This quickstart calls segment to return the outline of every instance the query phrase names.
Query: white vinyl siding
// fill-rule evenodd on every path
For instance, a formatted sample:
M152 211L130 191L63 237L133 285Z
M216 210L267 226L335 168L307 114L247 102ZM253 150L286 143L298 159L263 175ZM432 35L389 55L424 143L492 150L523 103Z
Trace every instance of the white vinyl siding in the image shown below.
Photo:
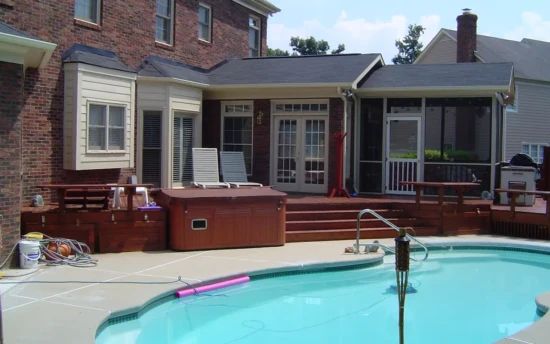
M211 7L203 4L199 4L199 14L198 12L199 20L199 26L198 31L199 29L198 35L199 39L207 42L211 42L211 29L212 25L211 14Z
M100 20L101 0L75 0L75 18L99 25Z
M74 170L125 168L133 168L134 154L134 137L133 133L134 121L135 86L135 74L101 68L93 66L78 64L65 65L65 78L64 143L64 168Z
M156 0L156 41L159 42L170 45L172 45L173 41L173 20L174 4L173 0Z
M541 164L543 163L544 157L544 147L548 146L548 144L526 143L522 143L522 145L521 152L530 156L536 163Z
M249 19L249 57L256 57L260 56L261 34L261 28L260 19L256 17L251 16Z
M449 64L456 63L456 59L457 51L456 41L453 40L446 35L443 35L431 48L423 57L423 58L416 63L421 64Z
M254 124L253 111L253 107L252 103L247 104L236 102L226 103L225 101L222 105L222 151L239 151L243 152L247 174L252 175L253 147L253 128Z
M506 120L506 154L505 159L509 160L516 154L521 152L523 143L543 143L548 142L548 133L550 133L550 85L516 80L518 97L520 104L517 112L511 112L507 111Z
M172 172L173 184L177 186L188 184L193 181L192 148L194 147L194 118L191 116L180 115L178 114L174 116L173 135L173 145Z
M141 167L141 181L144 183L149 183L158 188L161 186L162 160L162 111L144 111L142 124L143 128L142 158Z

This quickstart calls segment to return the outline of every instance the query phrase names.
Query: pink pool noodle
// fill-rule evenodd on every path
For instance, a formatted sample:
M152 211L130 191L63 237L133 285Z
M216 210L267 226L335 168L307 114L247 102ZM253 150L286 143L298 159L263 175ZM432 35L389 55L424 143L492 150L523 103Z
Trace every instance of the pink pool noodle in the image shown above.
M200 293L210 291L235 285L245 283L250 281L250 277L246 276L233 279L212 284L198 287L194 289L191 288L182 290L176 292L176 296L180 298L186 296L195 294L195 289L197 293Z

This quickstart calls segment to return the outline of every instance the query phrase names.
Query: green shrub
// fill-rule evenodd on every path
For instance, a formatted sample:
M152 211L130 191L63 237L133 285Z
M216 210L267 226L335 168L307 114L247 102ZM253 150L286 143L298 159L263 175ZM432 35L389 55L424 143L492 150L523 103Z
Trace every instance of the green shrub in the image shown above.
M432 150L425 150L424 155L425 153L425 161L440 161L441 159L441 153L439 150L435 150L431 149ZM447 161L450 159L449 158L446 151L443 155L443 161Z
M476 153L462 150L455 150L447 152L449 158L454 160L455 161L477 161L478 157Z

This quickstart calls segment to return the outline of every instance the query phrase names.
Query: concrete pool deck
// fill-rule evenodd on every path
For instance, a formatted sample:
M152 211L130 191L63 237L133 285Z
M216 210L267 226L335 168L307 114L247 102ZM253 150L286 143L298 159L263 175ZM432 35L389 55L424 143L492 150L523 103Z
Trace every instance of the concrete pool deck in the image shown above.
M245 274L249 275L280 271L303 270L314 267L341 266L363 264L383 259L383 254L344 254L344 248L353 245L354 240L339 241L290 243L280 247L237 249L184 252L139 252L116 254L99 254L94 256L99 262L96 267L80 268L67 266L43 267L33 275L17 278L4 278L0 280L4 283L10 280L43 281L85 281L80 284L75 283L2 285L2 313L5 344L48 343L58 343L70 338L69 343L94 343L96 332L100 325L113 316L135 313L150 302L184 287L182 282L166 284L101 284L93 282L128 282L165 283L177 281L178 277L194 285L225 277ZM550 250L550 242L490 236L462 236L458 237L424 237L418 238L428 245L481 244ZM550 335L550 316L545 316L530 327L497 342L498 344L527 343L547 343ZM550 292L537 297L537 306L542 310L550 308ZM393 247L394 239L379 239L380 243ZM6 271L5 275L10 275L12 271Z

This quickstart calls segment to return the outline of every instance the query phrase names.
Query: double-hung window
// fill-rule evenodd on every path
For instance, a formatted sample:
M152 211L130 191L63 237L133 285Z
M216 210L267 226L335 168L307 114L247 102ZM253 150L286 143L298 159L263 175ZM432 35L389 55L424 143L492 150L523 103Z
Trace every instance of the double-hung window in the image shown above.
M224 151L239 151L243 152L247 174L251 176L252 172L253 140L253 109L251 104L242 104L230 103L222 105L223 130L222 149Z
M124 143L125 139L125 121L126 107L117 105L95 104L89 104L88 129L88 150L93 151L102 151L106 152L113 151L124 151L125 147Z
M544 153L544 147L548 146L548 144L526 143L522 143L522 147L521 152L530 156L535 162L539 164L543 163Z
M101 0L75 0L75 18L95 24L99 24L100 20L100 16Z
M173 0L156 0L156 41L170 45L172 45L173 39Z
M199 39L207 42L211 42L211 7L203 4L199 4L199 30L198 35Z
M260 56L261 29L260 24L260 20L255 17L249 17L249 57L256 57Z

